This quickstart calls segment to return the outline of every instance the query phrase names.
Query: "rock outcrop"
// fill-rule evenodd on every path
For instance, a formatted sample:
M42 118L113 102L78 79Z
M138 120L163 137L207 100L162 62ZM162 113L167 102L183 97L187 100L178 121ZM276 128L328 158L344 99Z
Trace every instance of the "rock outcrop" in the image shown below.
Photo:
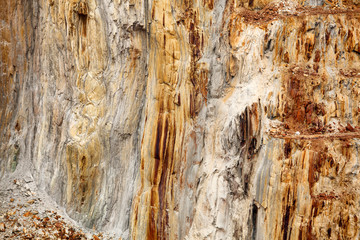
M359 174L360 102L360 3L356 0L337 1L309 0L304 1L236 0L151 1L117 0L1 0L0 43L1 68L0 83L0 178L5 179L30 175L39 190L44 192L68 213L70 217L87 228L113 234L124 239L358 239L360 235L360 178Z

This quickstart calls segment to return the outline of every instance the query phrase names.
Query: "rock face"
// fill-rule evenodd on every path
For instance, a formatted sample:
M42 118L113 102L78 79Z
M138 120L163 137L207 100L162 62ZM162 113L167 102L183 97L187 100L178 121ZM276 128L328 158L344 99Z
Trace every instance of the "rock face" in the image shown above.
M0 0L1 65L0 86L0 177L5 179L11 176L31 175L40 190L44 191L75 220L87 227L114 234L124 239L358 239L360 235L360 178L359 174L360 102L360 2L356 0L338 1L205 0L181 1L155 0L33 0Z

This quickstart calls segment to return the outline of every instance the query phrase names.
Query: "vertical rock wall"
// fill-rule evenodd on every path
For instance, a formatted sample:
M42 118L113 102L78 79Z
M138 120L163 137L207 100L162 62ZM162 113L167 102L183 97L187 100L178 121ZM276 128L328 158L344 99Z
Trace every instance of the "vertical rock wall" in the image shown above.
M0 146L0 177L5 178L14 175L32 175L38 186L67 211L70 216L87 227L113 233L125 239L359 239L359 184L358 147L360 134L359 117L360 48L359 43L360 12L357 1L281 1L195 0L191 1L49 0L25 1L1 1L1 7Z

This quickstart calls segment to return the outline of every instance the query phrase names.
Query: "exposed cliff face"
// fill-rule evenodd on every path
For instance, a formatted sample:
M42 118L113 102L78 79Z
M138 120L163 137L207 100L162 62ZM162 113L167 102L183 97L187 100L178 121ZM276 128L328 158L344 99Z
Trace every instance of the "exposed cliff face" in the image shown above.
M32 175L39 189L46 192L75 219L87 227L114 233L125 239L355 239L359 237L359 184L358 147L360 135L359 83L360 79L360 12L356 1L337 2L307 1L292 2L219 0L193 1L44 0L34 1L2 1L1 18L0 144L1 177Z

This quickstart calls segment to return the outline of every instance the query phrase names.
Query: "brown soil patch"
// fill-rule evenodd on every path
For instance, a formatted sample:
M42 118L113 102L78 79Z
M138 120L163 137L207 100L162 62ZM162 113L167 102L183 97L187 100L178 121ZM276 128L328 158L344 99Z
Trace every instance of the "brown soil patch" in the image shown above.
M254 24L259 25L267 23L271 21L292 17L301 17L313 15L326 15L341 14L345 14L349 17L354 17L360 13L360 9L358 8L351 9L347 8L334 8L330 9L322 7L308 7L298 6L291 11L284 11L286 5L282 2L277 4L273 3L268 5L264 8L260 10L250 10L245 8L241 8L237 15L242 17L244 22L250 24Z

